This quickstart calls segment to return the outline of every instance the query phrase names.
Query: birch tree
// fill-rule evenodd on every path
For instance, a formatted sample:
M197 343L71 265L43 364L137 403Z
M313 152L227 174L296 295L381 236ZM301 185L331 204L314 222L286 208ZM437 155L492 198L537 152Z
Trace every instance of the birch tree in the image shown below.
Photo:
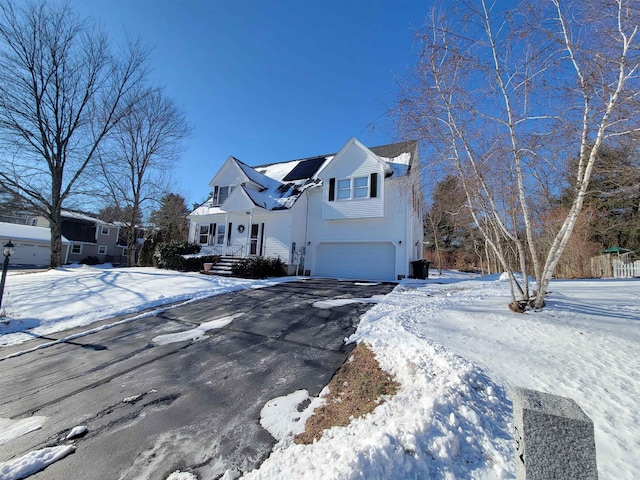
M479 230L510 279L513 310L522 311L528 304L541 309L550 280L571 235L584 202L595 160L607 139L628 135L637 130L638 62L638 0L623 0L567 2L563 0L538 0L507 10L485 0L463 0L444 8L434 7L426 25L419 35L420 56L413 75L403 84L396 112L400 128L408 135L421 137L429 144L438 167L458 176L465 193L468 208ZM572 195L567 215L557 229L549 246L542 249L536 237L540 230L540 214L546 207L550 189L560 189L567 163L578 157L578 166L568 185ZM529 273L536 278L537 294L531 291L528 280ZM523 272L523 277L515 276L514 271Z
M130 44L122 54L115 55L111 50L107 36L89 21L80 18L67 6L44 2L14 2L10 0L0 0L0 143L4 157L0 165L0 181L5 189L26 200L31 207L49 220L51 231L51 268L62 263L61 208L72 196L92 187L92 181L83 175L96 158L97 149L114 127L130 110L137 100L135 93L145 78L146 52L136 43Z

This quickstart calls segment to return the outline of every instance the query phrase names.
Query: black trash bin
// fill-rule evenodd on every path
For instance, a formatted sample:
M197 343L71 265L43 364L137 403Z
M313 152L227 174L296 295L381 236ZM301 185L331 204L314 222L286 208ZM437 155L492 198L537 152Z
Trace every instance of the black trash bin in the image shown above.
M413 274L414 278L421 279L428 279L428 274L429 266L431 262L426 260L422 259L420 260L412 261Z

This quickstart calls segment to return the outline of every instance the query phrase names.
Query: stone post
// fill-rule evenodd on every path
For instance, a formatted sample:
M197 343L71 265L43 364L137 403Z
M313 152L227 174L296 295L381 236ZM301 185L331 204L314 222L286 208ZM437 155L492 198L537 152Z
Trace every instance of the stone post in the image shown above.
M562 479L598 480L597 470L595 443L593 422L572 399L536 391L515 387L512 392L516 447L516 480L541 480Z

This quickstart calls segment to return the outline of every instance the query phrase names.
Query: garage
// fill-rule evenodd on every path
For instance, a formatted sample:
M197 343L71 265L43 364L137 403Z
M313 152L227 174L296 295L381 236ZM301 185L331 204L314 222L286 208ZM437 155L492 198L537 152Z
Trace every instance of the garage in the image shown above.
M49 228L37 227L0 222L0 246L6 244L10 239L14 246L14 253L10 258L10 265L15 266L48 266L50 263L50 232ZM66 252L69 242L65 237L62 238L63 248L63 258L66 258Z
M323 242L318 244L316 252L316 276L372 280L385 280L389 281L396 280L395 267L395 246L390 242Z

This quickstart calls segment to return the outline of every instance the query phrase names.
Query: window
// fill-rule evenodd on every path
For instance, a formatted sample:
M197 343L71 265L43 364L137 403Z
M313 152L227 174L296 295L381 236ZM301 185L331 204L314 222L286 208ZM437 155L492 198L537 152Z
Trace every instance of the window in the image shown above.
M105 245L100 245L99 244L97 253L101 255L103 255L107 254L107 246Z
M31 225L33 226L37 226L37 218L36 220L35 218L31 220Z
M81 254L82 252L82 244L73 244L71 249L71 253L76 254Z
M232 192L234 188L233 186L215 186L213 194L213 205L216 206L222 205L224 202Z
M359 177L353 179L353 198L364 198L368 197L369 192L368 183L368 177Z
M351 179L342 179L337 181L337 198L338 200L351 198Z
M199 243L202 244L206 244L208 243L209 231L209 225L201 225L199 228Z
M356 199L375 198L378 196L378 173L374 172L369 176L340 179L330 178L329 182L328 201Z
M226 229L224 224L220 224L218 227L216 238L216 244L217 244L221 245L225 243L225 237Z
M109 233L109 227L102 226L101 229L101 234L104 235L108 235Z
M355 177L357 178L338 179L336 183L336 196L337 200L344 200L358 198L367 198L369 195L369 181L368 177Z

